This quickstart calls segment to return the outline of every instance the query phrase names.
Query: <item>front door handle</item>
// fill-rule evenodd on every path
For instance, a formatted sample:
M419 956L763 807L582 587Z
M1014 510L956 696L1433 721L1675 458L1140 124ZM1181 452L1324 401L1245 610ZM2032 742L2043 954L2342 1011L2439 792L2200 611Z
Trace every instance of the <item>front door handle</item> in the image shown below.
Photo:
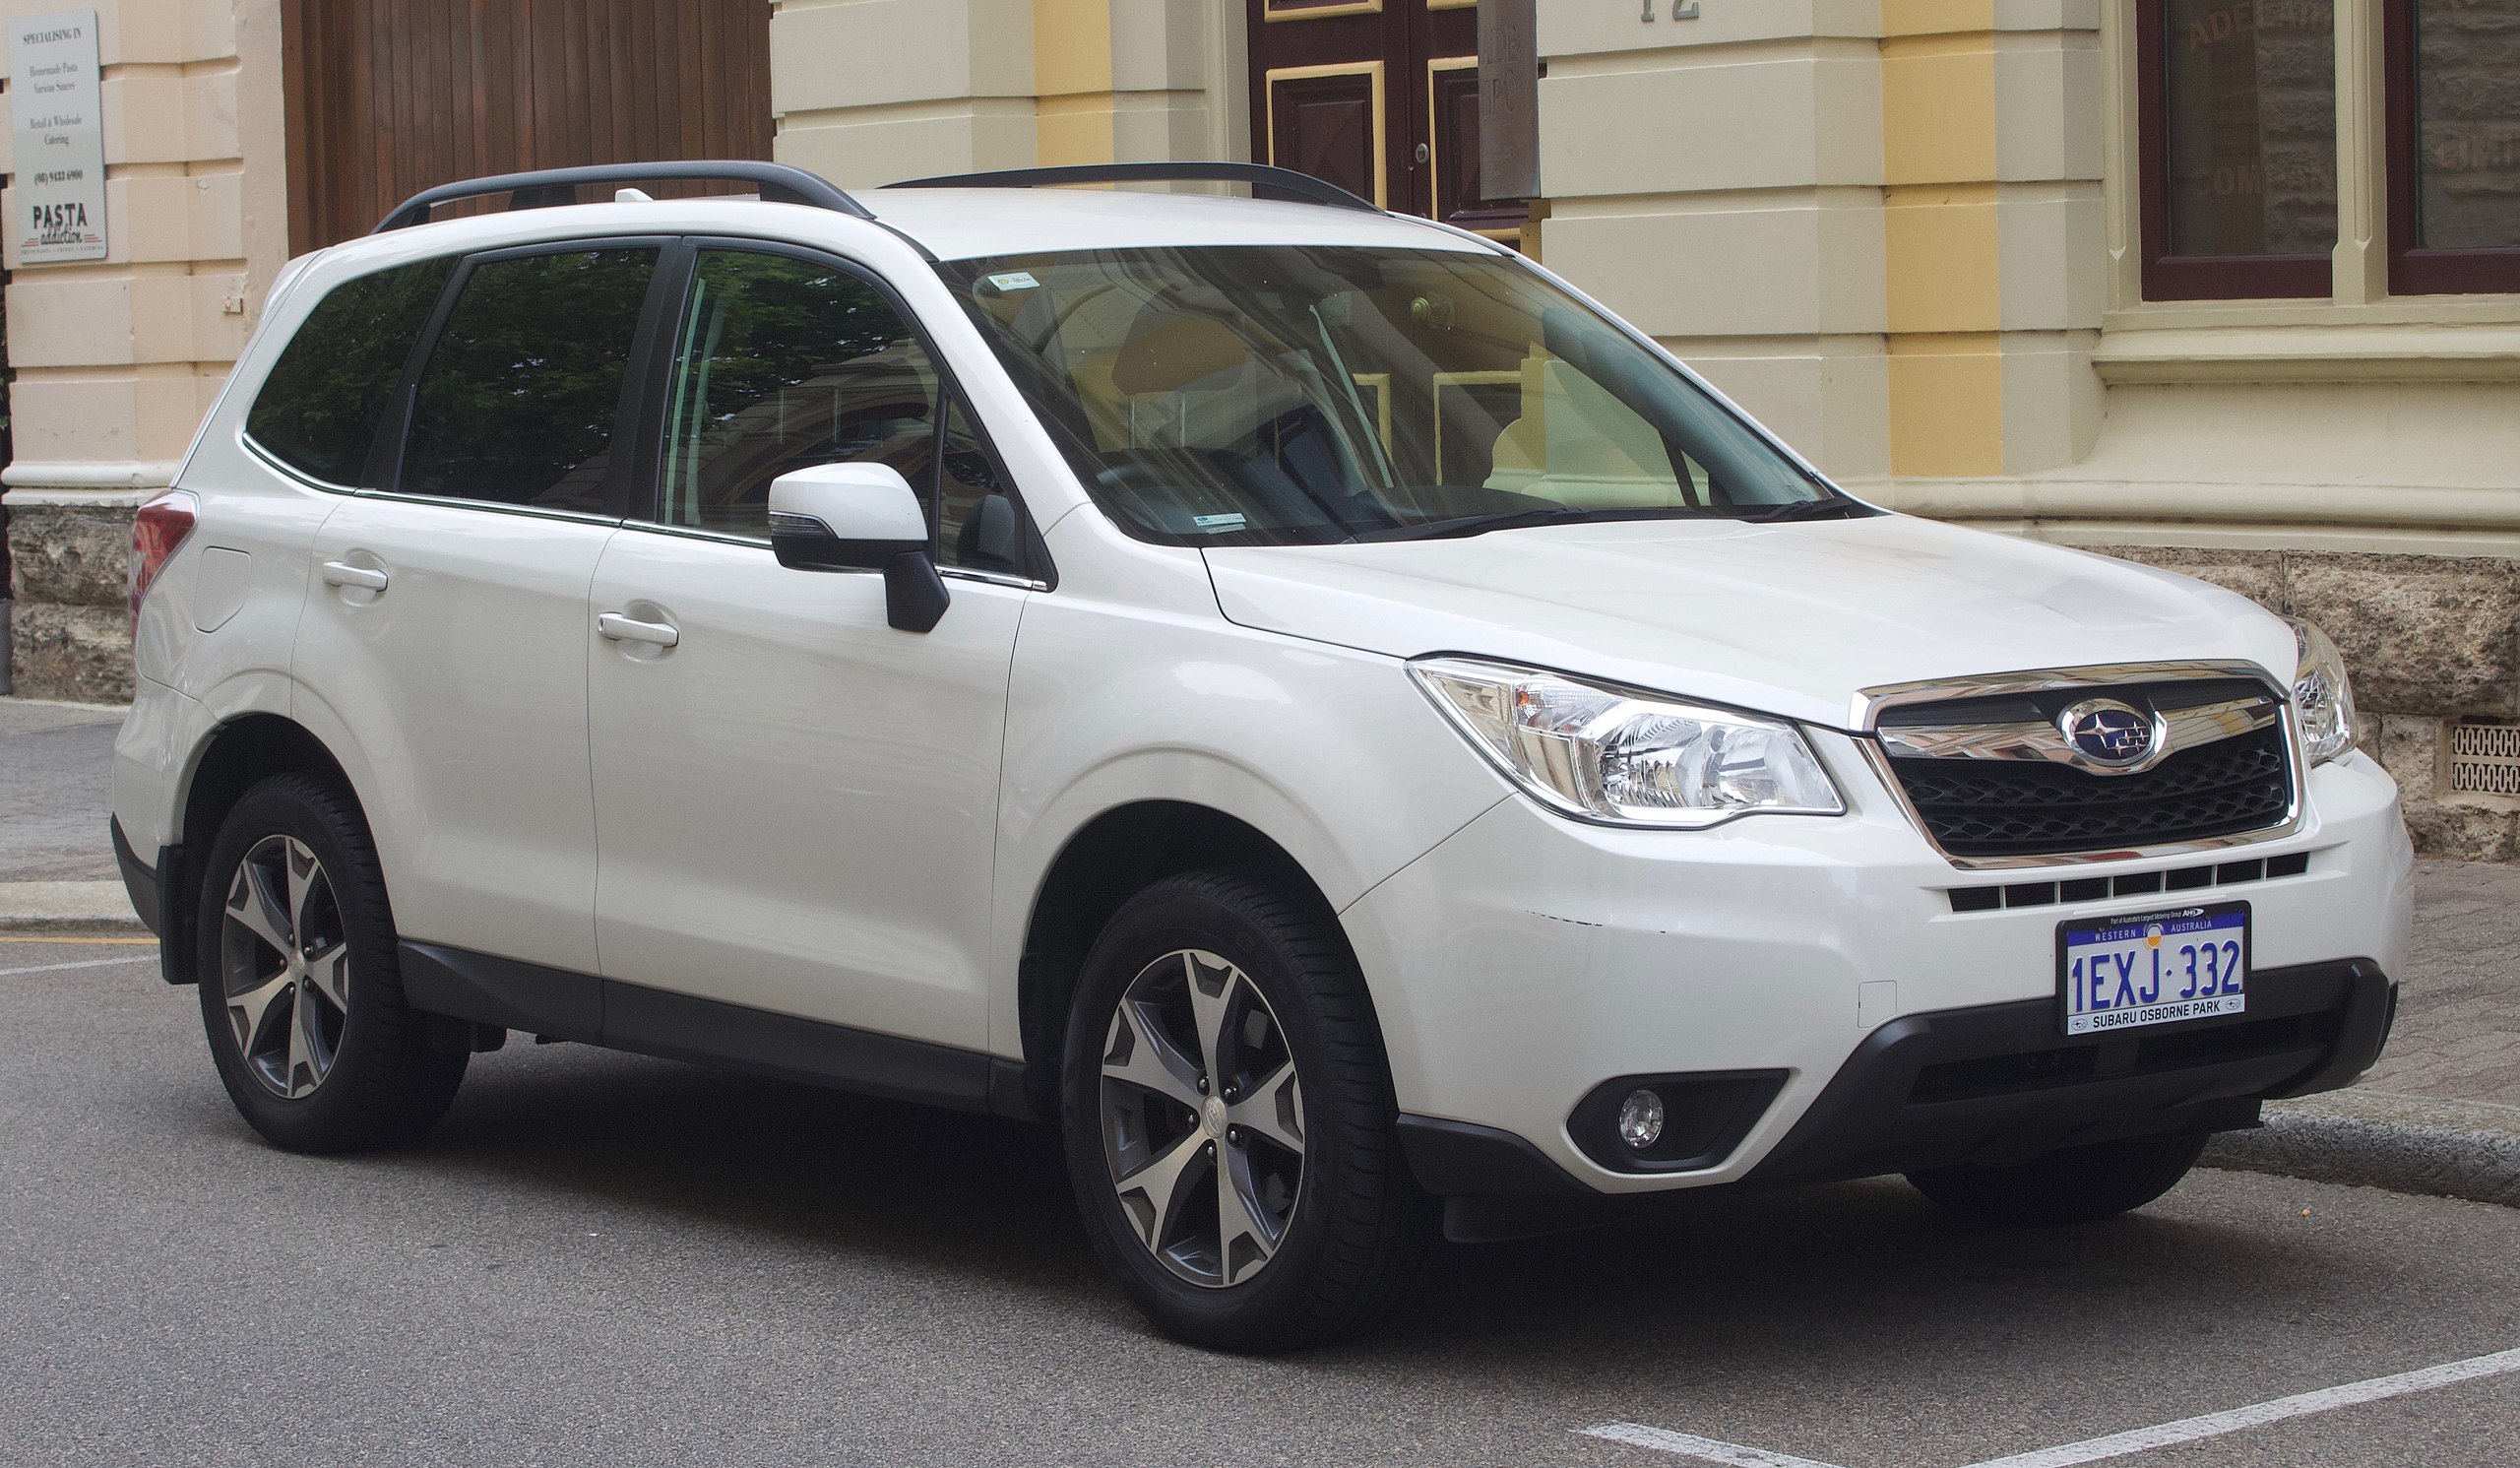
M618 612L604 612L598 617L598 632L606 639L618 642L643 642L668 649L677 646L679 639L678 629L669 623L638 620Z
M377 592L385 591L389 581L389 574L382 569L359 566L341 561L328 561L321 565L322 578L327 585L338 588L349 588Z

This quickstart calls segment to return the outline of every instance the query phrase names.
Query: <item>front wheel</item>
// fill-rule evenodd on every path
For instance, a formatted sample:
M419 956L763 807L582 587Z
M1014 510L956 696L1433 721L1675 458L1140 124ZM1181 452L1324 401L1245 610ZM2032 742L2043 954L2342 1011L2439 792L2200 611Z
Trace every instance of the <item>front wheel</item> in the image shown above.
M2131 1211L2157 1199L2177 1184L2198 1160L2208 1139L2203 1135L2134 1138L2061 1150L2010 1167L1962 1166L1908 1174L1908 1181L1935 1204L1972 1221L2009 1227L2054 1227L2092 1222Z
M1063 1125L1071 1179L1098 1251L1139 1307L1161 1329L1189 1342L1234 1350L1288 1350L1334 1340L1367 1326L1401 1290L1429 1231L1432 1209L1407 1174L1396 1133L1396 1106L1372 1007L1331 917L1250 872L1201 871L1166 878L1131 899L1109 923L1088 959L1072 1012L1063 1074Z

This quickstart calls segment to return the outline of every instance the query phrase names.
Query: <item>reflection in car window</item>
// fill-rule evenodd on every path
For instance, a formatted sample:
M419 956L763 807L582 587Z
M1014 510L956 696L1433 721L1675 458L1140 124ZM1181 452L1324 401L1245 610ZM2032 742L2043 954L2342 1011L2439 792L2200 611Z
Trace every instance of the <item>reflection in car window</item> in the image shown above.
M398 488L413 492L572 511L600 512L629 356L658 253L655 249L600 249L482 261L469 275L420 377Z
M343 486L358 486L388 404L455 262L451 257L413 263L346 282L327 294L299 328L261 388L247 418L247 432L264 449L312 478Z
M668 408L660 518L665 523L745 535L766 535L768 486L783 473L823 464L871 461L889 464L931 499L937 378L921 346L875 287L835 266L784 256L721 250L702 252L681 330Z
M1098 503L1135 535L1178 543L1303 543L1459 533L1494 520L1772 515L1789 507L1865 513L1816 481L1727 408L1622 331L1520 264L1490 254L1294 246L1229 246L1008 256L940 266Z

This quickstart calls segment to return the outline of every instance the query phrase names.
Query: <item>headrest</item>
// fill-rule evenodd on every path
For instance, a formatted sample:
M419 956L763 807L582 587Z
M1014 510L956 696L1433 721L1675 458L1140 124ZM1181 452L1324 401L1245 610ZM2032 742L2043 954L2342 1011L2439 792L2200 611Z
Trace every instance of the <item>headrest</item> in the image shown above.
M1250 348L1226 324L1209 317L1174 316L1129 340L1115 354L1111 382L1119 392L1130 395L1172 392L1249 361Z

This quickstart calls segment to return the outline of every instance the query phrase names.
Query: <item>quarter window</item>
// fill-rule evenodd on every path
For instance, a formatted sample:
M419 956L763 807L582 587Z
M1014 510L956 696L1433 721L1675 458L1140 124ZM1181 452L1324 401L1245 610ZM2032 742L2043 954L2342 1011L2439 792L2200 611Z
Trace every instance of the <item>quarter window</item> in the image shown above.
M659 254L654 248L607 248L492 259L472 268L420 375L398 487L406 491L594 514L605 510L617 422L637 327Z
M336 286L307 317L267 377L247 416L247 433L265 450L311 478L346 487L359 486L381 422L418 338L453 267L451 258L410 263Z

